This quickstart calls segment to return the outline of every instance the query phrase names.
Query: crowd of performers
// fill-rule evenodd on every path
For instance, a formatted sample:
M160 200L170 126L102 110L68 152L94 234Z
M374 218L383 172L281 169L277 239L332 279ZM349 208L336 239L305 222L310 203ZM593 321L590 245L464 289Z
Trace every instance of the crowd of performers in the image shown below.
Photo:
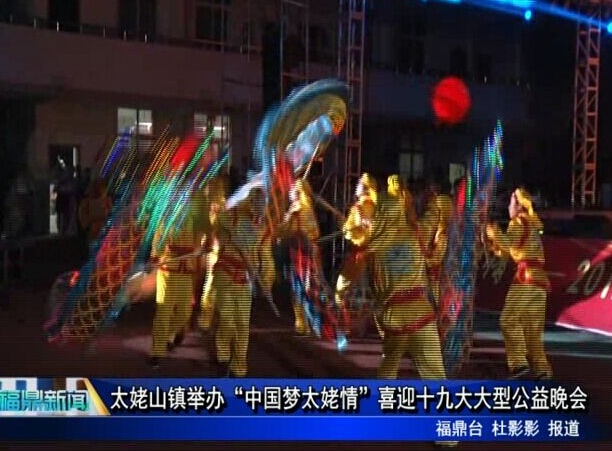
M216 177L192 202L189 216L178 232L161 247L153 242L152 258L157 268L156 303L150 364L156 368L169 351L180 345L190 324L194 292L202 299L196 307L198 328L202 331L204 345L213 356L220 377L245 377L248 373L248 352L252 298L257 293L270 299L274 281L284 278L291 281L296 334L335 339L341 333L348 334L351 328L348 307L354 289L366 276L372 288L373 300L372 313L384 347L378 371L378 378L396 379L402 358L410 357L422 379L447 379L439 331L442 263L445 257L451 220L464 195L461 182L457 183L452 194L432 191L421 214L417 215L413 197L398 175L388 176L386 189L380 189L372 176L363 173L356 187L354 203L346 215L341 232L350 245L335 284L327 284L322 270L319 226L314 206L318 199L304 178L293 179L289 191L289 203L280 221L270 227L268 207L263 190L253 189L247 199L231 210L224 207L229 191L228 181L221 175ZM499 325L505 341L509 377L548 379L553 375L543 347L543 330L549 281L544 268L544 253L540 238L542 225L533 208L530 196L522 187L512 193L508 209L510 221L506 232L490 223L478 238L480 251L509 256L516 264L516 274L507 295ZM181 258L200 248L202 257Z

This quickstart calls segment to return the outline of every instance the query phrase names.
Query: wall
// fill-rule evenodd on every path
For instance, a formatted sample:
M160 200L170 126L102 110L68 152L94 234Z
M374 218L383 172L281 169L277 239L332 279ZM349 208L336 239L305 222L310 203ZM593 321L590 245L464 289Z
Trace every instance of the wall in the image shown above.
M100 101L85 103L80 98L57 98L37 105L35 115L36 127L28 144L29 166L38 179L46 179L49 175L48 149L49 145L75 145L80 147L81 167L100 167L117 134L117 107L134 107L128 102L117 103ZM229 113L231 120L232 164L241 165L244 157L250 154L252 140L259 122L259 115L252 113L251 134L249 138L249 123L247 110ZM196 108L178 108L174 109L153 107L153 122L154 133L160 134L167 125L172 125L171 134L186 136L192 132L194 111L198 111L210 114L220 114L219 111L200 110Z
M430 104L430 94L433 87L440 78L420 77L397 74L389 71L371 70L367 75L367 112L380 117L434 119ZM522 123L527 121L527 115L529 92L520 87L508 85L485 85L473 83L468 83L472 100L472 107L468 121L479 123L493 123L498 118L510 123Z
M37 178L46 178L49 174L48 149L49 145L76 145L80 147L80 158L82 167L95 167L95 158L97 153L102 150L102 159L106 155L102 149L111 145L116 135L117 123L116 106L107 104L88 104L59 99L39 104L36 109L36 128L31 138L28 151L30 167Z
M135 96L174 99L215 103L224 103L222 79L242 80L244 73L250 73L251 84L232 91L231 97L225 103L248 104L249 98L261 105L258 84L262 76L260 61L237 54L229 54L179 47L131 42L43 30L35 30L28 27L0 25L0 46L3 50L0 56L0 83L33 87L103 93L129 93Z
M411 2L402 7L399 2L378 2L370 16L372 47L372 61L389 65L393 67L397 66L399 58L395 53L395 37L401 33L414 36L399 20L405 20L413 31L419 23L424 30L425 56L424 64L426 72L447 73L450 69L450 54L456 46L466 51L468 59L468 78L474 78L477 71L477 59L479 53L490 54L492 58L494 79L508 80L515 78L524 78L521 61L523 55L515 49L520 40L521 31L528 28L529 24L520 18L487 10L473 8L460 4Z

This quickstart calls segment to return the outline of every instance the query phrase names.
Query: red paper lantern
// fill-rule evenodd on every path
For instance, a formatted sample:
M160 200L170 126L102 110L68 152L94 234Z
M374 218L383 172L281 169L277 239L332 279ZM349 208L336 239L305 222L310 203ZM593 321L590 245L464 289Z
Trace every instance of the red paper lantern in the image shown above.
M471 100L468 88L462 80L456 77L446 77L437 83L433 90L431 100L434 113L436 117L440 122L453 125L462 122L466 117L471 106Z

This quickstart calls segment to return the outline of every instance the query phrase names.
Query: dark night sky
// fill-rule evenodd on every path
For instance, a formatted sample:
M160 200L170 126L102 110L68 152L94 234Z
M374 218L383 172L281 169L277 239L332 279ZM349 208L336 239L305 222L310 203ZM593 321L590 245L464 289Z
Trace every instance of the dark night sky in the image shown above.
M545 185L551 191L559 193L563 200L568 200L571 180L571 165L573 124L572 120L574 85L576 37L576 25L569 21L551 17L538 17L525 27L524 38L527 63L534 94L534 114L536 129L541 131L534 151L524 163L524 181L531 185ZM600 115L599 129L600 133L599 150L600 160L598 181L612 181L606 179L611 160L612 152L605 152L612 147L612 123L610 119L612 111L612 36L604 32L602 36L601 68L600 77ZM541 171L544 166L547 170Z

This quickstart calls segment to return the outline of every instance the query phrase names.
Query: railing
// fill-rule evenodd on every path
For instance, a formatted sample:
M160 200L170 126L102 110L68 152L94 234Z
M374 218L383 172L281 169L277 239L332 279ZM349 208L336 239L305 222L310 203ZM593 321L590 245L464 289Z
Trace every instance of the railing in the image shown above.
M27 26L36 29L55 30L56 32L73 33L89 36L150 44L164 45L193 48L238 54L244 54L259 55L262 50L260 46L213 41L198 39L185 39L168 37L155 33L135 32L101 25L85 24L81 23L77 24L62 22L53 22L43 18L8 15L0 18L0 22L14 25Z
M407 70L400 70L399 65L379 62L369 62L369 68L394 72L399 77L403 76L414 77L420 77L436 79L451 75L453 75L450 71L431 69L416 70L411 68ZM531 90L531 84L527 80L514 77L497 77L493 78L483 77L478 77L473 74L468 74L460 77L466 82L471 83L484 85L507 86L512 86L521 87L527 90Z
M239 54L261 55L262 46L196 39L184 39L167 37L159 34L139 33L101 25L83 24L74 24L62 22L53 22L44 18L8 15L0 18L0 22L16 25L67 33L76 33L82 35L148 44L165 45ZM370 61L365 65L370 69L380 69L394 72L398 76L411 76L438 78L451 74L447 71L427 69L417 71L412 69L400 70L399 65ZM471 73L461 78L469 82L486 85L517 86L529 90L531 85L525 80L512 77L490 79L477 77ZM335 56L322 52L315 58L311 58L312 62L319 64L335 64Z

